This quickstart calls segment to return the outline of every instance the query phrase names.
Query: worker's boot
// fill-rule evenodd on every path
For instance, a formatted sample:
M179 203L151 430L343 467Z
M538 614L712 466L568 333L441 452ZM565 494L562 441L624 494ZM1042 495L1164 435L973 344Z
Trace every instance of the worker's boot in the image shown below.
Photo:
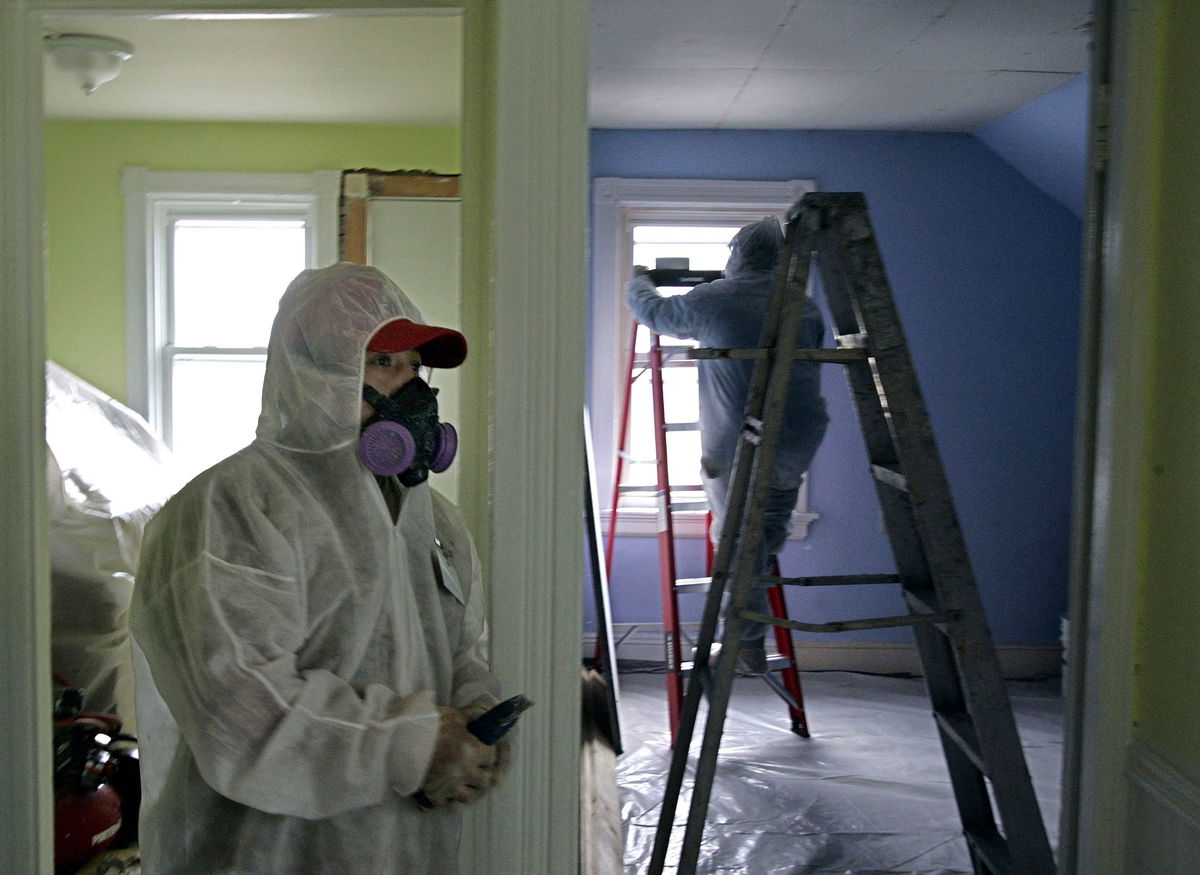
M740 676L761 676L766 674L768 670L767 659L763 640L756 641L742 641L739 647L735 669Z
M735 665L735 674L740 677L760 677L768 672L767 659L763 642L759 641L743 641L739 648ZM719 658L722 646L720 642L714 642L710 651L709 662L710 667L715 669Z

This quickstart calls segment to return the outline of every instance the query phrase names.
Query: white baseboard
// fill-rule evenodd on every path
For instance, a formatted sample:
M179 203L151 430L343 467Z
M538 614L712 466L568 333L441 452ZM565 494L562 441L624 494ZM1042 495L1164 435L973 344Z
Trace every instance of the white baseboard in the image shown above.
M1126 859L1131 862L1124 871L1165 872L1193 872L1200 855L1200 775L1187 773L1142 742L1134 742L1129 748L1129 823L1126 838Z
M911 643L844 642L822 642L796 641L795 648L800 669L814 671L849 671L873 674L903 674L920 675L922 671L915 645ZM1061 676L1061 648L1056 645L1001 645L996 648L1004 677L1010 679L1025 679ZM665 663L665 648L661 624L614 624L618 660ZM583 637L583 656L590 659L595 653L595 634ZM690 649L686 637L697 638L698 623L684 624L685 638L685 659Z

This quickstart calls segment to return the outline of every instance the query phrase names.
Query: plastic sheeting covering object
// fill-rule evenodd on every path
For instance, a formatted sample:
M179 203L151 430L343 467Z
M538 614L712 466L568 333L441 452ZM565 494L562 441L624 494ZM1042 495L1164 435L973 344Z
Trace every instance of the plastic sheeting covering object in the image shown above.
M809 875L900 873L970 873L972 869L922 680L835 672L805 673L803 683L812 737L806 740L791 733L783 703L761 682L743 678L735 683L725 728L699 862L698 872ZM630 875L648 870L663 790L671 756L662 678L647 674L622 674L621 721L628 748L617 764L626 837L625 872ZM1025 753L1051 842L1056 842L1062 745L1061 697L1057 680L1012 683L1010 691ZM667 863L678 860L690 798L690 777L679 805ZM692 753L693 763L699 751L699 734Z
M49 531L52 592L52 670L84 691L87 709L119 714L127 732L135 732L128 611L144 525L180 484L169 451L141 416L54 362L46 362L46 430Z

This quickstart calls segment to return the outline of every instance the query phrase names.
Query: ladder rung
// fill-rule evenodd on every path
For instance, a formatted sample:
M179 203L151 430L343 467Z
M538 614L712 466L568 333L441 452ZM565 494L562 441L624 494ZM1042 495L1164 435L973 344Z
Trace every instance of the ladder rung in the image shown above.
M685 358L683 359L672 358L663 360L661 367L665 368L695 368L695 362L690 359Z
M783 654L771 652L766 654L768 673L779 671L792 667L792 662ZM693 660L687 660L680 663L680 672L690 672L695 664ZM800 707L786 691L777 690L793 707ZM710 659L715 659L719 651L714 643L714 652L710 655Z
M618 487L619 494L641 494L652 497L657 496L660 491L656 486L644 484L626 484ZM699 484L676 484L671 487L672 493L700 492L703 490L703 486Z
M677 431L681 432L688 431L699 431L699 422L672 422L664 424L664 430L670 432Z
M936 723L944 736L955 743L971 761L980 772L986 775L988 771L987 766L979 750L976 733L973 724L965 714L957 713L944 713L935 711L934 715Z
M876 584L893 584L902 582L902 578L895 574L863 574L859 575L834 575L784 578L786 577L769 577L763 578L763 582L793 586L867 585Z
M664 368L695 368L695 362L689 358L665 358L660 365ZM640 368L643 373L650 369L650 363L648 357L640 356L636 356L634 362L635 368ZM634 380L642 375L641 373L634 375ZM691 349L689 346L681 349Z
M871 464L872 473L876 480L887 484L900 491L907 492L908 490L906 478L898 471L890 467L876 464Z
M871 629L946 623L957 617L956 612L942 612L938 613L872 618L824 623L809 623L774 617L751 611L743 610L738 613L743 619L780 626L794 630L819 633L831 633Z
M794 351L794 359L799 360L832 363L848 363L862 361L869 357L865 349L812 348L799 348ZM694 360L732 359L747 360L757 360L766 358L771 349L765 348L725 349L721 348L690 348L687 357Z
M698 578L682 578L675 581L675 588L676 592L707 592L711 584L711 577L700 577Z
M670 507L671 512L687 511L692 510L707 510L710 504L705 500L691 501L671 502Z

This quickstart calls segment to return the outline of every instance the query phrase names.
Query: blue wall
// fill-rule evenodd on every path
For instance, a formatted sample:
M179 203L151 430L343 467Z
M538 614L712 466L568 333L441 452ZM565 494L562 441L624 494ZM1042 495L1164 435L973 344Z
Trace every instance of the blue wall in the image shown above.
M1081 251L1081 220L970 134L791 131L595 131L591 138L591 175L597 177L777 180L812 177L822 191L864 191L935 430L986 609L998 643L1056 644L1066 599ZM806 540L790 542L781 559L785 576L890 571L892 563L843 374L827 365L823 385L833 422L810 473L810 507L821 515ZM651 538L621 538L610 581L615 622L659 620L656 542ZM828 588L788 593L791 616L817 621L902 612L894 586L881 589ZM702 575L703 545L697 540L680 540L680 576ZM858 633L858 640L911 640L906 629ZM689 597L684 613L699 617L697 597Z
M1085 193L1089 76L1084 74L1044 96L974 131L975 135L1035 184L1066 206L1079 218L1084 214Z

